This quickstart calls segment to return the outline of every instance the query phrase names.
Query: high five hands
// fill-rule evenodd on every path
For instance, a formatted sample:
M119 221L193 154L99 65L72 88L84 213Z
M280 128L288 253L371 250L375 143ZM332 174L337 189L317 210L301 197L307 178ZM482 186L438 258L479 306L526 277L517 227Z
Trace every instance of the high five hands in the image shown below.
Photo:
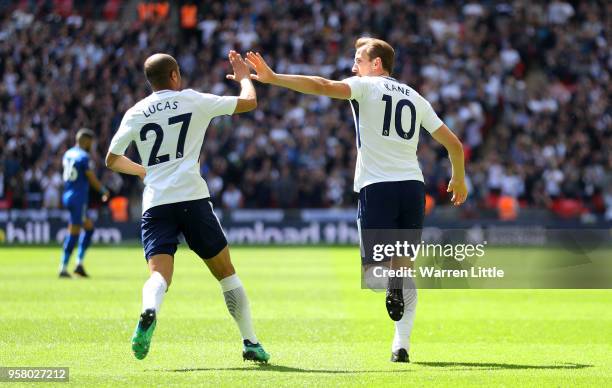
M262 83L271 83L276 75L274 72L265 61L260 53L254 53L250 51L246 55L246 60L249 65L257 74L251 74L250 77L252 80L256 80Z
M244 78L248 78L264 83L270 83L276 75L262 57L260 53L254 53L250 51L246 54L246 61L240 54L233 50L228 53L228 58L234 72L235 73L226 75L226 78L232 80L239 82ZM249 67L253 69L256 74L250 74Z
M233 73L226 75L226 78L240 83L243 79L247 79L251 76L249 68L247 64L240 54L233 50L231 50L228 55L228 58L232 67Z

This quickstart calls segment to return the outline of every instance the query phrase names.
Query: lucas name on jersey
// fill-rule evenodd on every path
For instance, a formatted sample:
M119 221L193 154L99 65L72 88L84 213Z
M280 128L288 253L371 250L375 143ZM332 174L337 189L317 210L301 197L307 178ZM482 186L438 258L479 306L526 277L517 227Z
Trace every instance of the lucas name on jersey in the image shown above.
M165 103L163 102L158 102L154 104L149 105L146 109L143 110L143 113L146 118L148 118L155 114L155 113L166 110L174 110L178 109L179 103L178 101L166 101Z

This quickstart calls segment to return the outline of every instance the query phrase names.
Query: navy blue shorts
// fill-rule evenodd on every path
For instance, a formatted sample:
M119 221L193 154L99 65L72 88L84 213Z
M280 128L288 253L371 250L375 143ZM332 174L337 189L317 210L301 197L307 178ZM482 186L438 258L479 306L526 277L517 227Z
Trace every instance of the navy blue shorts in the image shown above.
M374 244L388 244L400 240L415 244L420 241L424 219L425 205L425 187L422 181L408 180L410 181L383 182L371 184L362 188L359 193L358 212L358 226L360 235L362 264L372 264L371 254Z
M145 256L148 261L151 256L158 254L166 254L174 256L179 242L179 233L183 234L189 247L202 259L209 259L217 255L228 243L219 221L213 210L212 203L209 198L202 199L161 205L150 208L143 213L141 224L141 233Z

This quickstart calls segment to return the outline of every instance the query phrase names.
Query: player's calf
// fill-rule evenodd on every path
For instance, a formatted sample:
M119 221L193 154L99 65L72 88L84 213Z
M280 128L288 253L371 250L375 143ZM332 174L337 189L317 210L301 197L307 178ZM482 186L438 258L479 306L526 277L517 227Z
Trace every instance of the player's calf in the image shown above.
M77 264L74 271L75 274L82 277L88 277L88 275L85 271L83 265L85 254L87 250L91 243L92 238L94 231L93 224L90 220L85 222L85 228L81 231L78 243L77 260Z
M69 233L65 238L63 246L62 261L61 259L59 278L70 278L67 269L70 258L75 247L78 241L79 237L80 226L74 225L70 225L68 229Z
M211 272L219 281L228 310L235 321L240 331L243 341L243 359L259 362L267 362L270 356L263 348L256 337L251 317L251 312L248 298L241 281L235 271L230 259L228 246L225 246L218 254L210 259L204 259Z

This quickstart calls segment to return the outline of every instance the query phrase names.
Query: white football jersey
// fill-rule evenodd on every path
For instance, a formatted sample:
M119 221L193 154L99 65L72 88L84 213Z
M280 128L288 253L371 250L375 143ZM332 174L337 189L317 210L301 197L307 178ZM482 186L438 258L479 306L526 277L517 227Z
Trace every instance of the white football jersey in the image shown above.
M354 189L357 193L364 187L373 183L412 180L424 181L416 154L421 126L430 133L434 132L443 124L436 114L428 101L410 87L390 77L376 76L355 77L343 80L351 87L351 101L355 121L358 150L354 183Z
M224 97L197 92L191 89L186 89L181 91L163 90L155 92L137 103L125 113L119 128L112 139L109 150L112 154L123 155L129 144L134 140L146 171L145 184L143 195L143 213L150 208L159 205L206 198L210 196L207 184L200 174L199 156L206 130L212 118L216 116L232 114L236 107L238 97Z

